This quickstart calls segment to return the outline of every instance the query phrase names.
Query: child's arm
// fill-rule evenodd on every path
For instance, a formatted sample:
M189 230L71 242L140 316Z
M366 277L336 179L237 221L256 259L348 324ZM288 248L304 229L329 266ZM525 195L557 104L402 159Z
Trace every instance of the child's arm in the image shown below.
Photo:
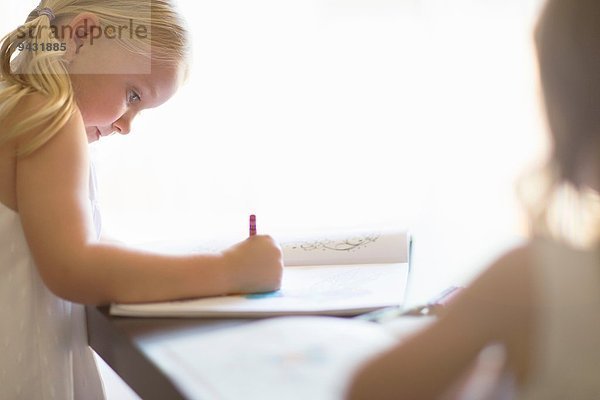
M496 341L507 345L507 361L519 379L526 375L527 355L522 350L529 348L528 335L531 330L531 278L526 267L528 262L527 249L517 249L499 260L470 286L464 289L448 307L446 312L431 326L363 365L354 378L347 397L352 400L367 399L436 399L445 394L467 373L482 349Z
M87 139L80 114L76 113L54 138L31 155L17 161L16 191L18 209L27 241L44 282L56 295L75 302L94 304L112 302L132 302L153 301L233 293L275 290L279 287L282 270L281 252L276 244L267 236L255 236L220 254L177 256L157 255L120 246L98 242L95 238L89 209L88 186L89 173Z

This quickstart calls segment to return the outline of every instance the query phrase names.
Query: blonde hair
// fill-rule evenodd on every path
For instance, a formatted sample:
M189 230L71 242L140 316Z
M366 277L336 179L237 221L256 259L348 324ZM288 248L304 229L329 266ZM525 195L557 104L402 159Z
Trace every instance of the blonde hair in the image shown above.
M35 93L43 94L47 104L34 110L25 117L0 132L0 145L17 138L38 125L47 127L35 137L17 149L17 156L27 156L48 142L64 125L76 110L76 106L72 86L63 57L65 51L18 51L19 46L25 44L33 45L60 46L60 38L55 35L57 27L61 21L65 21L83 12L89 12L96 15L103 30L108 26L119 27L134 21L138 26L149 27L146 35L123 35L115 38L115 42L133 53L151 58L154 63L175 64L186 61L189 53L187 33L182 20L170 0L42 0L38 8L50 8L57 19L52 21L48 15L32 12L23 25L4 36L0 42L0 85L0 121L5 120L26 97ZM27 36L23 32L35 32L35 37Z
M548 0L543 10L535 32L540 77L552 146L550 157L543 171L527 178L526 185L522 185L520 194L526 205L529 215L532 233L536 235L552 236L576 245L598 244L600 229L600 199L597 192L587 187L582 175L591 155L596 161L600 161L600 113L598 109L600 98L600 22L600 2L596 0ZM600 162L596 163L595 169L600 168Z

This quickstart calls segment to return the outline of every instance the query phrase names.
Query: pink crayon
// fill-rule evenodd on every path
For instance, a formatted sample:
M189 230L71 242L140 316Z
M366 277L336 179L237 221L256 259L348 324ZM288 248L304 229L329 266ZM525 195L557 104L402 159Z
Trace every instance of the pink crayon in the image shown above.
M256 235L256 217L253 213L249 218L249 236L253 236Z

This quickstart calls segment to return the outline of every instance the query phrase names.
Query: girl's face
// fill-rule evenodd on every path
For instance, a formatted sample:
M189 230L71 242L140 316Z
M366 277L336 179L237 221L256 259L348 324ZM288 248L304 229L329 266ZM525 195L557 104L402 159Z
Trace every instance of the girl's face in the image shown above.
M76 102L83 118L89 143L93 142L113 133L128 134L133 120L142 109L157 107L167 101L178 89L183 75L181 65L166 66L157 64L140 55L136 55L121 47L114 39L100 38L90 43L84 40L71 43L71 53L68 60L68 68L72 83ZM111 73L102 73L105 69Z

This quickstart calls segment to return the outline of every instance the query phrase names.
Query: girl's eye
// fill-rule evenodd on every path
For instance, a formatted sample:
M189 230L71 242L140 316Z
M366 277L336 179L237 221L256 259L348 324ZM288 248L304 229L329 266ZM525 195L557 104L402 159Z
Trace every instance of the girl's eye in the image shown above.
M141 98L138 93L133 90L130 90L128 93L127 100L129 104L132 104L140 101L141 99Z

